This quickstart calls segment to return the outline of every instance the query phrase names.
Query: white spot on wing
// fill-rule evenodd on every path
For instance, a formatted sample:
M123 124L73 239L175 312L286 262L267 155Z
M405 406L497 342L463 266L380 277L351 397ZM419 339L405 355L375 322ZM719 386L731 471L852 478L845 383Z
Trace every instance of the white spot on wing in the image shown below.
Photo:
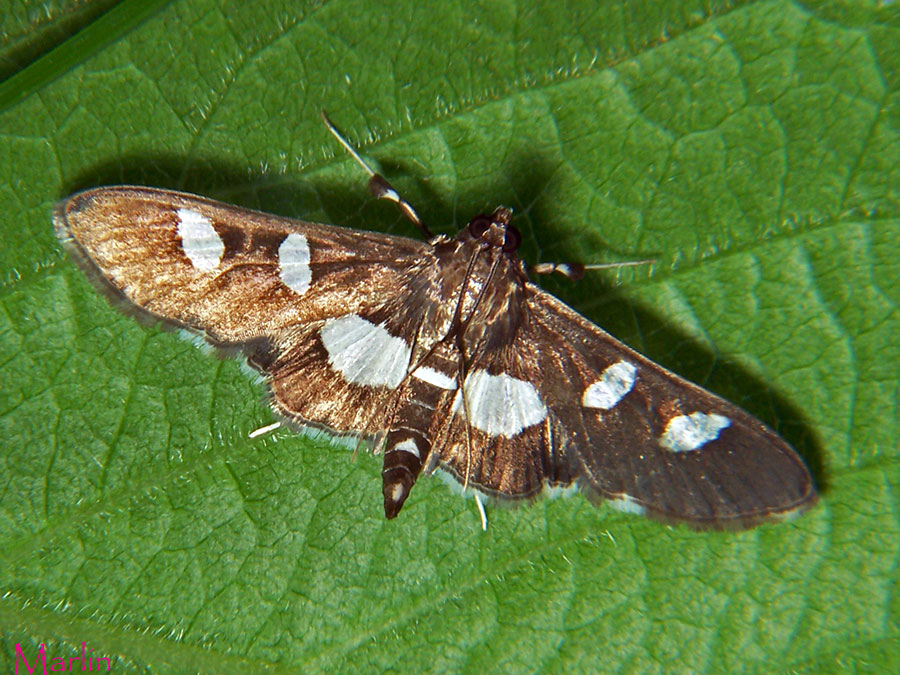
M646 511L643 505L642 505L629 495L623 493L614 498L608 499L608 504L617 511L640 515L644 515Z
M427 366L421 366L412 373L413 377L443 389L450 390L456 389L456 379Z
M185 208L178 208L177 213L179 220L177 230L182 242L182 248L194 267L201 271L209 271L217 267L224 252L224 244L212 225L210 220L197 211Z
M278 252L281 279L283 283L297 293L302 295L309 289L311 280L310 257L310 251L307 240L302 234L290 233L281 244Z
M709 442L718 438L720 431L730 425L731 421L726 417L714 413L708 414L700 412L695 412L689 415L680 415L670 420L660 440L661 445L675 452L681 452L697 450Z
M403 494L404 488L403 484L398 482L394 484L391 493L391 497L394 502L399 501L399 500Z
M383 326L374 324L354 314L348 314L341 317L327 320L321 330L321 339L329 355L329 364L349 382L371 386L384 386L395 388L401 383L406 374L410 358L410 348L402 338L392 336Z
M483 370L476 370L467 376L464 387L469 423L474 427L492 436L502 436L510 438L518 434L526 428L543 421L547 415L547 410L533 385L504 373L494 376ZM453 410L458 414L463 415L461 397L458 392Z
M586 407L608 410L615 406L634 387L636 372L636 366L625 361L619 361L604 369L599 380L590 385L584 393L582 403Z
M418 448L412 439L407 438L395 445L392 449L392 451L402 451L413 455L420 460L421 458Z

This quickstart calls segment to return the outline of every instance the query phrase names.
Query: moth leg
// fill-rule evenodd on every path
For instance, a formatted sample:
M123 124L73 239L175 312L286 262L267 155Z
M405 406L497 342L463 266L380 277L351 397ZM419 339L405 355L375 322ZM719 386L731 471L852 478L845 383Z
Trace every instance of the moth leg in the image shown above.
M378 199L385 199L396 204L403 214L415 225L420 229L426 238L431 239L433 235L418 215L413 207L389 182L385 177L375 171L358 153L348 142L327 116L326 112L322 109L321 116L327 128L360 166L364 169L369 176L368 187L370 192Z

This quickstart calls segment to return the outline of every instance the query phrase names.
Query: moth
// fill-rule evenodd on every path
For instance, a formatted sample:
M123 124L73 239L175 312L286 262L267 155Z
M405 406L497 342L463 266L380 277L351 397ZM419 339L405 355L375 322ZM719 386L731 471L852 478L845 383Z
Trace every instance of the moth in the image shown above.
M329 128L370 175L369 186L375 196L392 200L426 235L426 241L278 217L184 193L145 187L113 186L86 190L57 203L53 217L58 236L95 281L128 306L159 321L199 333L217 347L239 351L267 380L274 410L291 424L374 440L374 451L383 451L383 505L387 519L398 515L419 476L443 470L467 489L498 500L525 501L557 488L577 487L590 498L623 511L701 527L746 527L799 514L817 501L813 481L802 459L781 437L742 409L662 368L620 342L530 281L527 265L516 255L521 239L505 206L473 218L456 236L432 235L412 208L382 176L373 171L325 118ZM579 272L573 267L544 264L537 271Z

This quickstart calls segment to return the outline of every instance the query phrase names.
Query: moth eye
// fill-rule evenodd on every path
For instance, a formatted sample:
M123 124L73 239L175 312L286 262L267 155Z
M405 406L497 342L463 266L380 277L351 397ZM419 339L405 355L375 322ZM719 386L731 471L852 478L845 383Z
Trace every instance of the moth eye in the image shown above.
M511 226L507 226L503 247L503 251L510 252L517 250L521 243L522 238L520 232L516 227L509 225Z
M490 227L491 221L489 217L483 214L481 214L471 220L468 227L471 235L475 238L481 238Z

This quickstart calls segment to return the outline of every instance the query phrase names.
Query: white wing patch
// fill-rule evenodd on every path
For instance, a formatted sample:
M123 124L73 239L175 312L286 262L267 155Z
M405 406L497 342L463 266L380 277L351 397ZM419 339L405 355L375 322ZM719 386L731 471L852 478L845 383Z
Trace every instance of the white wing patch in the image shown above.
M336 318L328 319L323 326L320 333L323 344L329 355L329 364L349 382L369 386L386 386L393 389L401 383L406 374L411 354L410 348L403 339L392 335L382 326L374 324L354 314L349 314Z
M675 452L683 452L696 450L718 437L721 430L730 426L731 422L727 417L714 413L708 414L700 412L695 412L689 415L682 415L672 418L669 422L660 440L661 445Z
M464 389L466 397L466 406L469 417L468 423L491 436L503 436L510 439L526 428L543 421L547 415L547 410L533 385L504 373L494 376L483 370L475 370L466 377ZM461 396L458 391L454 405L454 413L463 414Z
M281 279L283 283L297 293L302 295L309 289L311 281L310 256L310 251L307 240L302 234L292 233L281 243L278 253Z
M412 373L412 376L420 380L446 390L453 390L457 388L456 379L430 367L425 366L421 366Z
M582 403L585 407L606 410L613 408L627 394L632 390L636 377L636 367L632 364L622 360L611 365L604 370L600 378L586 389L583 395Z
M196 269L205 272L215 269L219 264L224 251L224 244L218 234L212 226L211 221L199 212L185 208L178 208L177 215L179 220L177 230L182 242L183 251Z

